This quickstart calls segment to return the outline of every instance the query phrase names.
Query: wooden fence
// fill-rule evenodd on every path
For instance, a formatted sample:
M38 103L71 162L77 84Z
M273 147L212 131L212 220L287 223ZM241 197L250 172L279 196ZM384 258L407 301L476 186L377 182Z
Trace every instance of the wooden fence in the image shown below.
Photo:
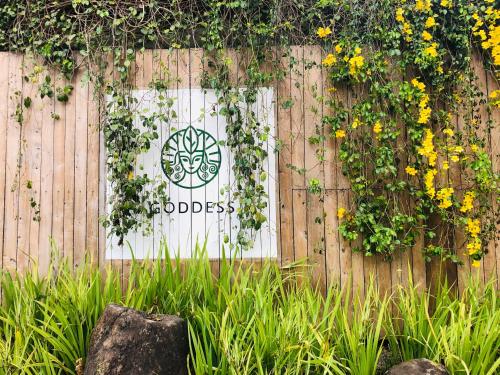
M104 257L105 233L98 220L104 211L104 177L103 140L98 130L100 105L92 86L86 82L84 68L73 79L74 91L66 104L49 97L41 98L38 89L46 75L50 76L52 89L69 83L51 70L33 74L36 63L31 57L10 53L0 53L0 201L0 260L2 269L23 271L34 261L38 262L41 272L48 271L51 237L61 253L75 266L82 263L86 250L101 267L107 263ZM278 136L284 146L278 157L279 191L278 197L279 261L282 265L309 256L314 277L324 286L334 282L345 285L351 276L361 292L369 279L374 277L382 291L388 291L396 285L405 285L410 275L422 287L433 285L445 275L461 290L470 274L483 281L496 276L500 264L500 251L497 240L490 243L488 254L478 270L471 268L462 248L455 249L465 263L462 267L436 260L426 265L420 251L424 245L422 237L413 250L397 256L391 264L377 257L367 257L351 251L348 244L338 236L336 209L347 206L352 198L348 182L341 172L337 141L328 137L325 142L326 162L319 165L315 153L317 147L309 144L308 138L314 134L323 114L331 110L317 98L331 94L325 73L321 68L322 52L318 46L292 47L291 57L298 62L289 69L286 78L275 85ZM201 49L185 50L149 50L137 54L134 80L137 88L144 88L156 77L161 77L168 68L177 88L199 87L203 70ZM474 61L480 88L486 95L498 87L479 62ZM499 131L498 126L489 133L489 150L493 156L494 168L498 171ZM236 83L244 80L237 53L228 50L228 56L232 59L231 80ZM309 194L305 182L312 177L323 180L326 190L322 196ZM330 95L336 95L347 103L356 99L357 93L339 90ZM113 264L126 274L127 262L113 260ZM306 170L305 175L291 171L289 163ZM492 114L496 123L500 122L500 112L496 109ZM461 233L455 233L455 246L459 246ZM289 67L288 57L282 59L283 67ZM26 98L33 99L28 109L24 104ZM109 79L115 74L111 69L105 74ZM327 214L319 224L315 218L323 217L323 211ZM486 122L488 113L484 110L482 121ZM319 64L309 69L308 61ZM218 265L216 260L212 265L216 273ZM296 105L281 105L290 100Z

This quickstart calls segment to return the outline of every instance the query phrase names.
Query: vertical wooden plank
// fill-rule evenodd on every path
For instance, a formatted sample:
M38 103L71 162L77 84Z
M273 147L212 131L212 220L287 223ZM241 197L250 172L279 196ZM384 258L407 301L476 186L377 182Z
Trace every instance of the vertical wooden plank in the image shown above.
M22 271L28 268L30 261L30 256L34 256L34 261L38 262L38 233L39 223L34 215L35 211L39 206L41 142L41 130L43 103L38 91L38 85L46 78L43 72L35 74L36 61L31 56L25 55L23 68L26 78L23 84L22 97L19 101L22 110L21 145L19 157L20 172L19 179L18 228L17 270ZM24 105L24 101L30 101L29 109ZM33 254L29 247L33 244Z
M413 283L416 288L421 292L425 291L426 287L426 268L425 259L423 254L424 244L424 232L422 228L419 229L419 234L416 240L415 244L411 250L412 254L413 265L412 272ZM410 210L414 208L415 203L411 202Z
M340 257L339 255L340 251L339 241L340 241L338 229L339 223L337 215L338 200L337 191L332 189L330 189L325 192L324 204L325 218L325 232L326 272L328 285L334 285L341 286L341 280Z
M38 243L39 245L39 254L38 258L39 266L39 271L41 275L46 275L48 271L51 255L51 245L50 240L52 236L53 196L54 166L54 121L53 117L55 101L55 98L46 97L42 102L42 114L41 137L42 150L41 159L40 196L40 223ZM55 76L54 71L48 69L47 74L51 78L52 88L55 93L55 88L54 84Z
M362 252L355 251L351 251L351 269L353 281L353 292L359 296L360 300L364 300L364 287L366 282L368 281L365 274L364 263L366 258ZM354 90L350 90L348 94L348 100L350 109L356 101L363 95L359 88ZM355 207L356 204L352 190L348 191L348 197L349 207ZM351 249L357 248L361 247L362 239L359 234L358 237L351 245ZM352 114L349 114L349 121L353 121Z
M7 134L6 157L5 186L5 214L3 252L3 269L9 271L15 271L17 267L18 225L19 181L19 170L21 139L21 124L17 121L16 116L17 106L21 103L23 63L23 56L19 54L9 54L8 75L8 87L7 118Z
M500 224L497 219L496 226L496 233L494 237L488 245L488 253L483 261L485 270L485 280L489 281L496 278L497 282L497 288L500 289L500 245L498 233L500 233ZM490 119L492 122L493 126L490 131L489 145L493 171L498 173L500 169L500 108L494 106L491 110ZM488 97L493 91L500 90L500 86L498 80L494 76L492 72L486 72L486 84ZM494 194L492 194L492 205L494 212L498 212L498 197ZM484 71L484 66L481 67Z
M339 239L340 271L340 279L342 288L346 288L352 280L351 277L354 277L352 270L351 244L339 235ZM337 208L344 208L349 211L349 190L343 189L338 191L338 201Z
M78 267L83 261L87 250L86 235L87 205L87 166L88 144L88 111L88 83L82 80L85 73L83 65L76 74L76 82L74 95L77 103L75 114L75 139L77 140L75 144L75 163L74 172L75 190L74 213L74 267Z
M293 243L295 260L303 260L307 255L307 217L305 213L307 209L307 197L306 190L302 189L295 189L292 191L293 197Z
M498 108L492 107L490 114L487 108L488 104L483 104L479 103L478 113L480 122L478 123L477 134L484 142L484 151L486 151L493 162L493 166L495 166L495 158L498 157L498 151L496 157L492 145L492 134L499 125ZM496 275L496 258L495 239L482 245L486 247L486 253L480 264L480 268L471 267L472 276L483 284L491 279L491 275ZM490 87L495 88L497 80L489 80L484 66L482 57L474 53L471 64L476 76L475 82L479 90L486 100L489 97ZM497 197L492 196L492 204L495 208ZM488 119L493 121L491 130L488 127ZM492 169L498 173L498 164L496 169Z
M338 230L339 222L337 215L338 201L337 166L336 167L338 149L337 140L334 136L332 129L323 125L323 134L325 138L324 145L324 185L325 189L324 202L324 231L326 266L326 272L327 284L341 286L340 251L340 238ZM333 86L329 77L329 72L327 68L322 68L323 97L322 104L322 116L329 116L334 115L331 105L334 98L333 93L337 90ZM321 61L327 56L323 51Z
M66 115L66 103L57 100L55 101L54 112L56 118L54 122L54 135L53 142L54 146L53 175L53 186L52 205L53 209L52 224L52 234L55 245L60 255L64 255L64 215L65 169L65 135L66 129L65 125ZM55 82L55 86L61 88L70 83L60 74L56 74Z
M335 172L335 182L334 187L337 192L337 202L336 211L329 214L337 215L337 209L342 208L349 210L349 191L351 187L348 179L342 172L342 163L339 158L341 139L334 139L335 155L334 163L333 167ZM346 241L338 234L339 239L338 248L340 271L340 283L343 289L348 286L349 280L352 275L352 263L351 244L347 241ZM337 87L335 86L333 96L335 101L344 108L348 108L350 98L349 97L349 92L345 86ZM352 116L349 116L348 121L353 121ZM336 230L338 233L338 226Z
M64 256L67 260L69 264L73 266L75 257L74 236L75 199L75 147L76 141L75 137L76 123L76 108L79 104L77 96L77 91L80 84L77 76L75 75L70 83L74 88L73 93L69 97L65 107L65 113L64 124L65 128L64 171L64 207L63 242Z
M463 262L462 266L458 267L457 274L457 286L459 294L462 294L468 283L471 273L471 269L470 258L467 253L465 232L463 228L454 228L453 239L453 246L458 258ZM461 202L464 193L463 188L462 173L464 172L459 163L455 163L448 159L447 161L449 165L449 179L455 191L457 197ZM451 125L456 133L457 132L463 131L465 126L464 121L464 117L466 109L460 107L458 115L453 116Z
M304 172L305 166L305 137L304 114L304 51L302 46L292 46L291 51L291 145L292 182L293 196L293 217L294 239L294 258L297 260L307 257L307 198L304 189L306 188Z
M304 48L304 63L307 67L304 70L304 92L303 96L304 104L305 159L305 175L306 183L311 179L318 180L321 185L324 185L324 174L323 164L319 161L317 156L323 146L322 142L318 145L312 144L308 141L312 137L323 136L322 119L322 108L323 82L321 68L321 50L319 46L308 46ZM314 284L319 284L320 289L325 291L327 282L326 273L325 240L324 242L324 209L323 205L324 197L324 193L316 194L308 193L307 200L307 220L308 256L312 263L312 276Z
M411 281L409 276L412 268L412 252L407 250L403 252L397 251L394 255L390 267L383 271L391 273L391 281L392 287L401 286L406 288ZM398 179L404 181L413 178L407 175L406 168L413 161L409 161L406 149L408 142L408 136L406 127L398 117L397 122L397 128L400 133L396 140L396 147L397 151L396 158L400 159L397 170ZM410 197L407 192L403 192L399 198L399 204L403 212L410 212ZM392 66L391 75L393 79L403 80L404 78L403 74L398 68L395 62ZM383 268L381 264L386 262L381 260L378 265L379 269Z
M292 185L292 175L289 166L291 163L291 109L290 105L291 97L291 82L290 59L286 50L278 50L280 57L280 67L283 71L284 75L277 83L276 105L277 109L277 134L278 138L281 143L281 149L278 155L279 199L279 206L280 244L280 263L283 267L294 260L293 245L293 199L291 187Z
M4 232L4 226L6 222L5 209L5 201L7 190L6 177L7 144L8 109L9 93L9 52L0 52L0 93L1 97L0 102L3 103L0 107L0 269L3 269ZM0 301L1 299L1 285L0 287Z
M45 99L49 100L49 98L41 99L37 90L37 85L33 85L33 103L32 110L33 114L32 121L32 128L30 132L31 143L26 153L26 163L28 163L28 151L29 153L30 164L29 171L30 175L25 177L32 181L32 188L30 193L40 212L42 182L41 181L42 148L44 148L42 141L42 128L46 114L44 113ZM37 207L31 207L30 220L31 220L29 236L30 261L38 262L40 251L40 227L41 217L36 214ZM40 77L40 82L50 76L45 68ZM37 65L42 66L43 61L36 60ZM27 74L31 73L28 70Z
M306 185L304 173L305 165L305 135L304 112L304 48L299 46L293 46L291 49L291 59L292 63L291 70L291 98L292 102L291 115L291 162L293 167L292 178L292 187L295 189L304 189Z
M99 229L99 174L100 168L99 164L100 160L99 154L100 142L100 124L99 109L102 104L100 95L96 90L96 82L90 81L88 88L88 103L87 114L88 120L87 133L88 143L87 166L87 195L86 240L86 244L92 264L97 266L99 259L98 243ZM89 66L89 69L97 69L97 66Z

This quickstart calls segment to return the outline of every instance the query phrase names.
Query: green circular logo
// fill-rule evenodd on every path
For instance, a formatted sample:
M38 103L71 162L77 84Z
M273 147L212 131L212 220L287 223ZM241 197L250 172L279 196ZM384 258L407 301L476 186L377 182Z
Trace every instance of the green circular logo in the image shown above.
M215 138L211 135L203 130L190 126L185 129L173 133L165 143L162 150L161 161L162 168L168 179L178 186L184 188L192 189L201 187L209 183L218 174L221 163L221 152L218 144Z

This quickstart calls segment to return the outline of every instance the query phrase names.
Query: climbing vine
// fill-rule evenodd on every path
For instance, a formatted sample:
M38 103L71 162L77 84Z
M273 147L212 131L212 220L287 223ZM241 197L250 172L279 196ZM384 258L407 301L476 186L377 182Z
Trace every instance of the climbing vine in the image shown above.
M204 48L204 87L216 90L221 115L226 119L227 145L234 156L235 184L227 189L237 201L240 226L237 243L242 248L252 247L252 237L265 221L267 198L263 184L267 177L263 167L269 151L263 146L272 135L253 110L259 89L283 78L286 71L298 62L290 58L291 67L284 67L279 63L293 44L321 44L326 55L321 64L328 73L330 87L324 101L331 109L316 126L319 135L310 139L313 144L322 144L325 135L337 139L342 170L351 185L354 196L351 206L339 208L340 234L366 255L380 254L390 259L396 251L405 251L413 247L418 236L426 236L426 256L437 255L458 262L457 252L448 245L456 227L463 228L467 236L466 246L474 264L478 266L495 231L494 201L498 192L498 177L493 168L489 145L490 130L495 126L490 115L500 104L500 91L493 91L487 99L478 88L471 60L474 54L480 56L494 80L498 79L500 59L499 1L435 0L324 0L276 1L254 0L217 1L174 0L169 3L151 0L129 1L98 0L44 1L7 1L0 6L0 49L35 53L60 70L66 78L71 78L76 69L87 69L102 104L107 100L102 123L107 153L106 161L111 189L111 211L103 222L122 240L130 230L152 230L151 219L168 200L167 184L137 168L137 160L159 136L158 124L170 124L175 117L174 100L165 93L171 79L168 71L149 85L160 94L159 110L149 114L137 113L131 80L136 51L147 48L174 49L196 47ZM51 82L41 82L40 95L54 95L63 103L72 93L72 86L57 87L54 92ZM310 193L320 193L324 190L319 180L311 179L308 183ZM230 72L236 62L244 75L235 81ZM243 58L235 62L225 52L235 48ZM354 93L349 100L343 100L338 91ZM319 163L324 163L325 153L318 150ZM287 98L279 106L297 105ZM306 172L291 164L294 174ZM24 97L24 107L29 108L29 99ZM106 75L111 70L113 79Z
M341 100L331 100L334 114L323 118L324 124L330 128L332 136L339 140L343 173L349 179L355 196L352 207L338 209L341 236L358 244L356 249L368 255L381 254L390 259L396 250L411 249L422 232L426 238L425 254L429 257L435 254L459 263L457 253L449 244L455 228L464 228L467 236L466 248L476 268L486 251L486 243L494 236L496 215L491 209L498 190L498 176L494 174L488 149L489 129L479 128L480 123L492 125L480 111L486 100L476 85L476 75L470 62L475 48L492 49L492 55L485 54L486 65L498 75L499 10L489 1L479 4L473 2L417 0L396 4L386 16L390 27L383 34L364 37L358 34L333 35L334 23L319 27L316 33L328 52L322 63L329 72L333 87L347 87L359 96L347 104Z

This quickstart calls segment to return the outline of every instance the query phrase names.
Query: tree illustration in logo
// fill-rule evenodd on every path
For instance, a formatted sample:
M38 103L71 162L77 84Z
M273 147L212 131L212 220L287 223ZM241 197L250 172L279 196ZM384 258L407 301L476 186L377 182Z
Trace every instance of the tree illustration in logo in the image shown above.
M190 189L201 187L210 182L218 173L221 163L221 152L219 146L213 136L203 130L190 126L185 129L176 132L170 136L163 146L161 164L165 175L177 186Z

